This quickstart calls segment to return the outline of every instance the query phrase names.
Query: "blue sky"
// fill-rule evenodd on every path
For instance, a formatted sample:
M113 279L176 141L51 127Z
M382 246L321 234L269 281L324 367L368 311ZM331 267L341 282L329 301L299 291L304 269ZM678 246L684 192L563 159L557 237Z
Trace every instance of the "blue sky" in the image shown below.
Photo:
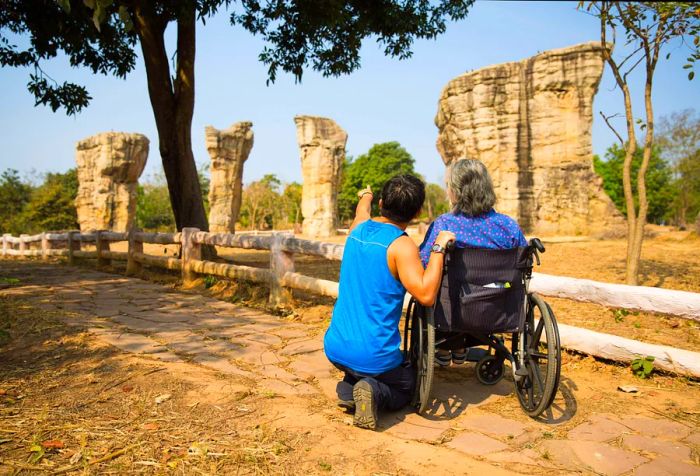
M449 80L466 71L506 61L520 60L541 51L599 39L597 19L577 10L577 2L476 2L467 19L449 26L447 33L434 40L416 42L412 59L401 61L385 57L373 39L364 42L361 69L348 76L330 79L308 70L301 84L295 84L292 76L280 75L276 83L266 87L266 68L256 59L264 44L240 28L229 26L227 13L220 13L198 29L196 73L196 103L192 131L194 156L200 164L210 161L204 146L204 125L224 128L240 120L252 120L256 143L245 166L244 181L248 182L268 173L276 173L284 182L302 179L293 118L297 113L331 117L349 133L347 152L354 157L367 151L373 144L393 140L400 142L415 158L417 171L433 182L439 181L445 168L435 147L437 132L434 122L440 92ZM157 145L157 135L147 93L145 73L141 61L126 80L92 75L88 70L71 68L63 57L44 65L45 71L59 81L70 80L85 84L93 97L91 105L74 118L45 107L35 107L26 87L29 69L0 69L0 127L3 145L0 157L0 169L15 168L23 174L62 171L74 166L74 146L79 139L108 130L145 133L152 143L145 175L162 170ZM654 102L657 117L690 107L700 109L700 80L688 81L683 66L686 53L673 44L671 60L661 60L655 77ZM623 111L621 93L613 88L612 74L606 69L594 106L593 144L595 153L602 153L615 139L597 114L601 109L607 114ZM637 79L632 88L636 97L641 97L641 83ZM635 102L637 116L642 116L642 102Z

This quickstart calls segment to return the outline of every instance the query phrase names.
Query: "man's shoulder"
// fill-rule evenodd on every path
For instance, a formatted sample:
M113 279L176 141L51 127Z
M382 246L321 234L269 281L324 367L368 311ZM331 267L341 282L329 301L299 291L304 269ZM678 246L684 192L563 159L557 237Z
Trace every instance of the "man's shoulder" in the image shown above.
M418 249L418 245L406 234L403 234L399 236L390 244L389 249L392 252L397 254L410 253L414 253Z

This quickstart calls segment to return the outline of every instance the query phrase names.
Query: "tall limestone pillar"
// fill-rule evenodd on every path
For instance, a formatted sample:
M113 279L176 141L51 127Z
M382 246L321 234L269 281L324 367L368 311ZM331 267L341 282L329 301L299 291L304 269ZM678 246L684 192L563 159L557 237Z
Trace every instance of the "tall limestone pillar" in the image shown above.
M303 183L302 196L303 234L314 238L326 238L336 234L337 222L337 196L340 183L342 167L345 157L345 148L347 140L347 133L332 120L327 118L311 116L297 116L294 118L297 128L297 139L301 156Z
M484 161L492 176L497 196L496 210L516 218L527 233L571 235L595 235L622 224L624 220L602 188L602 181L593 171L591 133L593 100L604 68L600 42L591 42L560 49L547 51L525 60L491 66L466 73L450 81L441 92L435 123L439 130L437 148L446 164L463 157Z
M145 166L149 149L149 139L140 133L105 132L89 137L77 143L76 152L77 171L79 186L75 204L81 231L100 230L127 231L132 225L135 217L138 180Z
M209 199L210 209L209 218L210 232L220 232L233 233L240 209L242 197L242 180L244 165L253 146L252 122L239 122L224 130L219 130L207 125L205 129L206 148L211 158Z

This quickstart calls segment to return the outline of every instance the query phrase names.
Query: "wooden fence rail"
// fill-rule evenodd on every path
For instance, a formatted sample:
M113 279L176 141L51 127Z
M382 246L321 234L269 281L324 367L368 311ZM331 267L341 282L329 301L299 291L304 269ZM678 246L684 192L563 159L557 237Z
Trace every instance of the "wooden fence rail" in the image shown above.
M98 267L107 265L116 260L127 260L127 274L138 274L144 265L180 271L184 284L190 284L201 274L268 284L270 288L269 302L274 307L284 307L291 303L291 289L332 297L338 297L338 283L303 275L295 271L294 254L318 256L330 260L341 261L344 245L298 239L288 232L267 234L249 233L232 234L203 232L195 228L185 228L179 233L147 233L135 230L124 233L105 231L82 233L75 231L56 233L52 232L16 237L6 234L2 236L2 256L67 256L70 264L77 259L97 259ZM611 307L662 313L700 322L700 293L605 283L588 280L534 273L531 288L544 295L595 303ZM659 368L685 375L700 377L700 353L640 342L561 324L561 340L563 347L612 360L629 361L640 355L654 355ZM202 245L271 251L269 269L202 260ZM181 258L144 254L143 243L170 245L175 244L181 246ZM128 241L128 252L110 251L110 243ZM82 243L94 243L95 250L82 249Z

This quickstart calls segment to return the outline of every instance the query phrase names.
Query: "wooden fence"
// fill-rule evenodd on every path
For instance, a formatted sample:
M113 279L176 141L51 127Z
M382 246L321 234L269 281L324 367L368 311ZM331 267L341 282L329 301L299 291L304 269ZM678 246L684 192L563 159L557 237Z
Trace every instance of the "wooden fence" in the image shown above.
M127 260L126 273L132 275L138 273L144 265L181 271L183 283L190 283L201 274L268 284L270 289L269 302L273 307L283 307L291 303L293 289L331 297L338 296L338 282L303 275L295 271L294 254L318 256L330 260L341 261L344 245L300 239L289 233L256 234L252 233L231 234L203 232L195 228L185 228L179 233L147 233L135 230L125 233L102 231L83 233L74 231L63 233L45 233L15 237L6 234L2 238L2 256L66 256L71 265L77 259L96 258L98 266L108 265L112 260ZM544 295L595 303L611 307L662 313L700 322L700 294L696 293L639 286L628 286L534 273L530 288ZM570 349L612 360L630 361L639 356L654 355L657 367L680 374L700 377L700 353L682 350L671 347L644 343L620 337L560 324L562 345ZM202 260L202 245L271 251L269 269ZM143 243L181 245L181 258L144 254ZM110 251L110 243L128 241L128 252ZM82 250L82 243L94 243L95 251Z

